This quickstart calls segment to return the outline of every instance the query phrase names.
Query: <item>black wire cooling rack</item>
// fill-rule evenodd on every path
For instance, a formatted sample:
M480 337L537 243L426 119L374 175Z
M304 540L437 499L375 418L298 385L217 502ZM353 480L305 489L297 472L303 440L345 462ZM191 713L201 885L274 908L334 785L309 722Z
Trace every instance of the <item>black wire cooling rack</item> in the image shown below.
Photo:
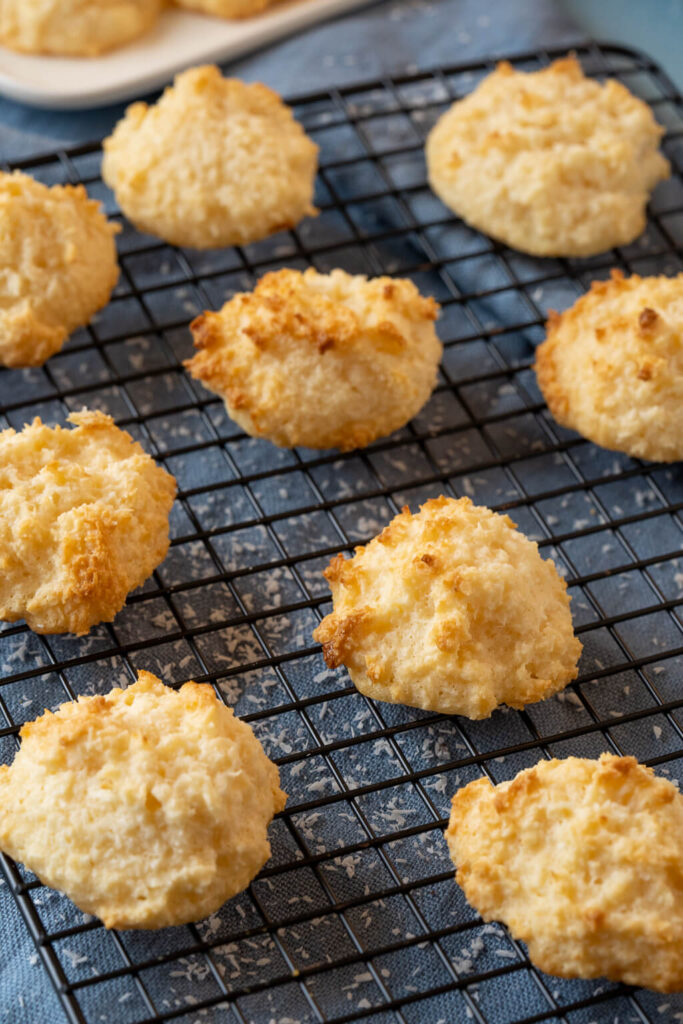
M173 544L165 562L115 619L83 639L35 635L19 624L0 631L0 756L11 761L22 722L76 694L103 692L147 667L172 684L208 680L254 729L279 767L290 801L271 829L273 858L247 891L199 925L152 933L110 932L3 856L5 877L70 1022L212 1022L236 1024L421 1024L631 1021L667 1023L681 1020L682 1000L603 982L569 982L541 974L501 926L481 923L456 886L442 833L454 790L484 772L496 783L547 756L632 754L674 779L683 777L683 572L679 569L683 476L679 468L638 462L600 449L555 425L542 403L530 366L548 308L563 308L612 267L643 273L677 273L683 236L683 105L675 89L652 60L618 46L592 44L577 51L586 72L615 76L648 101L669 132L664 144L674 175L655 192L646 233L632 245L589 260L536 260L509 250L467 228L438 202L426 185L423 146L426 133L447 104L468 92L494 65L480 62L318 93L296 101L296 114L321 148L317 218L257 245L211 253L178 250L122 225L120 286L110 306L40 370L0 373L2 424L20 427L37 414L54 423L84 405L108 411L178 478L180 491L172 519ZM332 555L371 537L402 507L445 492L506 510L568 577L584 653L577 682L551 700L474 723L369 701L355 691L344 672L327 670L310 633L330 605L321 570ZM222 404L183 373L180 360L192 354L187 322L276 266L318 267L409 276L444 307L439 329L445 348L439 385L426 409L398 434L350 454L285 451L245 437L225 416ZM15 165L47 182L80 181L116 215L115 203L99 178L100 148L94 144ZM546 51L512 60L521 69L537 68L560 54Z

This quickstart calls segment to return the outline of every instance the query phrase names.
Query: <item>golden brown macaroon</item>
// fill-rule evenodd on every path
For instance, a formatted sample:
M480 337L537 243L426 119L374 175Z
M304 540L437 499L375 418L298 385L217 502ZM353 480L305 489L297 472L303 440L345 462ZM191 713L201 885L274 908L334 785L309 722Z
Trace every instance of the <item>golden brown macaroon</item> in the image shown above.
M446 838L457 870L456 878L470 903L487 922L498 918L506 924L514 938L527 943L530 958L541 970L570 979L602 977L669 993L683 989L683 796L671 781L660 778L633 758L604 754L597 760L574 758L544 761L495 787L486 779L475 780L455 794Z
M177 6L191 10L228 19L241 18L246 18L256 15L274 4L278 0L173 0Z
M107 928L160 928L197 920L217 910L228 899L244 889L271 855L266 830L274 814L283 809L286 797L279 787L278 768L268 759L252 730L217 698L211 686L188 682L176 692L154 676L142 671L137 682L124 690L116 688L105 696L82 697L22 727L22 745L11 767L0 767L0 849L29 867L45 884L66 893L81 910L99 917Z
M185 364L193 376L224 399L229 415L251 436L267 438L279 445L348 450L362 446L405 425L427 401L434 386L442 349L433 326L439 307L432 298L422 297L411 281L384 277L372 279L338 270L323 275L310 268L303 273L288 269L264 275L252 293L235 295L218 313L206 312L190 325L199 352Z
M107 304L119 274L114 237L120 226L107 221L98 202L89 199L83 186L47 186L20 172L0 173L0 365L11 367L39 366L59 350L75 329L88 323L96 311Z
M164 0L58 0L0 0L0 43L14 50L29 53L70 56L93 56L126 44L144 33L155 24Z
M566 586L552 562L541 559L537 545L518 532L510 519L465 499L441 497L427 501L416 515L404 508L380 534L348 560L337 554L324 574L332 589L333 609L313 632L330 667L345 665L354 684L366 697L474 719L487 718L500 703L519 709L563 689L575 676L582 643L574 636Z
M297 224L303 217L317 213L312 204L318 149L277 94L263 85L224 78L216 66L207 65L179 73L154 106L139 102L130 106L110 137L104 141L103 178L113 190L123 213L139 228L177 245L201 249L247 244Z
M112 419L101 412L83 410L68 417L76 429L50 428L37 418L19 433L10 428L0 433L0 620L12 622L23 618L36 633L85 633L98 622L111 621L124 604L128 593L142 584L167 553L169 542L169 515L176 491L175 479L152 460L128 433L116 427Z
M683 459L683 273L673 277L626 277L618 270L613 270L610 281L593 281L590 290L561 315L551 311L547 326L547 340L537 348L535 365L539 386L555 419L599 445L645 459L668 462Z
M645 229L645 206L656 183L670 175L669 163L657 149L664 130L655 120L649 107L613 78L602 84L585 76L576 58L567 57L538 72L520 72L504 61L470 95L454 104L439 120L427 139L426 154L431 187L447 206L474 227L522 251L541 256L588 256L632 241Z

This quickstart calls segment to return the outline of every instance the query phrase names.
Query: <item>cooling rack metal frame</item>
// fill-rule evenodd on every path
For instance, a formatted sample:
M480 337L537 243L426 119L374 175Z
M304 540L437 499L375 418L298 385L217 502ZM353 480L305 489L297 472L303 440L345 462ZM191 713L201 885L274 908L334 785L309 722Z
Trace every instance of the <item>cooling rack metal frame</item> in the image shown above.
M642 463L596 448L552 422L529 369L548 307L563 308L612 267L644 273L676 273L683 234L683 103L674 86L650 58L618 46L590 44L576 50L588 73L615 76L647 100L668 130L664 148L672 163L672 178L654 193L646 234L634 244L589 260L534 260L470 231L428 192L422 151L424 137L439 113L494 67L487 60L324 91L294 100L296 114L321 147L317 219L256 246L205 254L175 249L125 227L120 239L122 278L111 306L40 370L0 374L0 423L19 427L36 413L57 422L84 404L108 410L180 479L169 557L114 622L84 638L36 637L20 624L0 631L0 756L10 761L22 722L78 693L102 692L146 666L174 685L191 678L209 682L254 728L280 767L290 803L272 827L273 858L249 890L200 925L149 934L107 932L3 855L1 868L71 1024L175 1021L418 1024L472 1020L480 1024L674 1020L675 999L602 982L567 982L541 974L500 925L482 925L454 884L442 834L452 792L482 772L499 782L541 757L631 752L673 779L683 777L683 653L681 549L683 478L679 467ZM477 724L372 702L355 692L344 672L327 670L310 633L329 605L321 570L331 556L371 537L401 507L445 491L507 511L568 576L576 625L585 646L579 679L560 697ZM182 373L181 360L191 353L188 321L275 266L307 266L410 276L443 304L440 332L446 348L438 387L428 407L406 429L357 453L285 452L246 438L225 416L221 403ZM12 165L47 181L81 181L117 216L114 201L99 179L100 146L89 145ZM516 67L537 68L560 54L557 50L511 57Z

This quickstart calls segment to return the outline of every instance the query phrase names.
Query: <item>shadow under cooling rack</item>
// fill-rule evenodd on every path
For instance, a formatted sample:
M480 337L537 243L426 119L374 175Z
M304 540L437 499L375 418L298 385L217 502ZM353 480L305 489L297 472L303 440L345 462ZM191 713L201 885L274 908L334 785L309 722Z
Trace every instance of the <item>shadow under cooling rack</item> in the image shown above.
M577 51L587 72L615 76L648 101L668 131L664 146L674 172L654 193L646 233L632 245L589 260L535 260L489 241L449 214L427 188L422 144L444 107L470 90L493 65L477 63L320 93L295 101L296 114L321 148L317 218L257 245L207 254L175 249L122 225L120 283L111 305L40 370L0 373L0 425L20 426L35 415L54 423L84 405L107 410L178 478L180 492L172 517L172 546L167 559L115 619L81 639L35 635L19 624L0 630L0 758L12 760L21 723L69 698L129 683L140 667L156 672L168 684L208 680L253 728L280 769L289 804L270 829L274 857L247 891L199 924L153 933L109 932L3 856L5 876L70 1022L210 1021L216 1024L367 1021L382 1024L634 1021L670 1024L683 1009L683 1000L602 982L569 982L541 974L501 925L483 925L455 884L442 832L454 790L484 773L497 783L544 757L629 752L675 780L683 777L683 575L680 567L683 476L677 467L642 463L602 450L559 428L547 414L530 368L548 308L564 308L614 265L630 272L671 274L683 269L683 105L673 86L647 57L604 44ZM310 634L330 604L321 571L331 556L371 537L402 507L445 492L506 510L568 578L584 652L578 680L561 695L520 712L499 710L488 721L472 722L371 702L354 690L344 672L328 670ZM439 385L426 409L398 434L350 454L284 451L241 434L217 401L182 372L181 360L191 354L190 319L277 266L405 275L443 305L439 331L445 347ZM16 165L48 183L82 181L115 217L119 210L99 178L100 148L95 145ZM548 52L513 59L519 68L537 68L558 54Z

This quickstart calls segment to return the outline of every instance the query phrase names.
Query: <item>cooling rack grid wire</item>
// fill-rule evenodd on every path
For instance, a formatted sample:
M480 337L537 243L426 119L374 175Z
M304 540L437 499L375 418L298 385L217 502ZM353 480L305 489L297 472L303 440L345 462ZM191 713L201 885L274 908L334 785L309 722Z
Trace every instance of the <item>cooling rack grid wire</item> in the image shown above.
M683 1000L603 982L569 982L540 974L501 926L481 924L455 884L442 832L454 790L483 773L498 783L543 757L629 752L671 778L683 777L683 575L680 566L683 477L679 468L645 464L599 449L554 424L543 404L530 367L548 307L562 309L613 265L630 272L671 274L683 270L683 106L671 83L649 59L618 47L590 45L577 52L587 72L615 76L650 102L669 132L664 144L674 175L655 192L646 233L632 245L589 260L536 260L511 251L466 228L437 201L426 185L422 143L437 115L493 68L484 62L310 95L296 103L296 114L321 148L317 218L255 246L209 253L178 250L125 227L119 241L123 274L112 304L40 370L0 373L1 424L19 427L36 414L53 423L84 405L109 412L179 479L169 556L115 620L82 638L34 635L22 625L3 625L0 635L0 757L12 760L21 723L67 699L128 683L142 667L168 682L208 681L253 727L280 769L289 804L271 827L273 858L248 890L201 924L153 933L108 932L7 858L0 863L70 1022L268 1024L368 1021L377 1024L634 1021L664 1024L681 1019ZM577 682L551 700L475 723L368 701L353 689L345 672L328 670L310 633L330 605L321 571L331 556L371 537L402 507L445 492L507 511L569 579L575 622L585 648ZM445 348L439 385L429 404L405 430L349 455L284 450L245 437L226 417L221 403L183 373L180 362L192 352L188 321L276 266L407 275L444 306L439 329ZM99 179L100 149L95 144L18 165L45 182L80 181L116 215L115 203ZM559 54L547 52L512 60L520 68L537 68Z

